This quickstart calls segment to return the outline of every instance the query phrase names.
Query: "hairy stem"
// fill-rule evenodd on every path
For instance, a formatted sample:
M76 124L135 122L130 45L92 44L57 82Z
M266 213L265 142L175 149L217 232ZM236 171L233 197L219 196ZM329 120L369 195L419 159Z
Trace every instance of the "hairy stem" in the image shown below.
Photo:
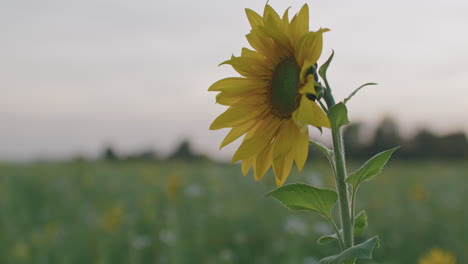
M336 129L332 129L332 133L334 154L334 162L333 166L335 174L335 182L339 200L339 204L341 223L343 234L343 239L344 249L351 248L354 244L354 235L353 231L354 221L354 217L350 213L350 198L348 194L348 186L345 181L347 173L346 172L345 157L341 127ZM329 109L336 103L331 92L331 88L327 80L325 80L326 89L323 97ZM346 264L354 264L356 259L349 259L344 262Z
M346 249L344 247L343 239L338 227L332 218L328 218L327 216L327 219L330 224L334 230L335 234L336 233L341 250L342 250Z
M325 92L323 96L323 98L325 101L329 110L334 104L335 106L335 101L331 93L331 89L327 81L325 81L326 87Z
M352 227L354 231L355 219L355 206L356 200L357 188L352 190L351 199L351 213Z
M335 177L339 200L340 213L341 221L343 232L344 243L345 249L353 246L353 234L352 225L353 225L350 213L350 208L348 191L348 187L345 181L346 175L346 170L344 152L341 129L339 128L332 132L333 142L334 147L335 161L336 172Z

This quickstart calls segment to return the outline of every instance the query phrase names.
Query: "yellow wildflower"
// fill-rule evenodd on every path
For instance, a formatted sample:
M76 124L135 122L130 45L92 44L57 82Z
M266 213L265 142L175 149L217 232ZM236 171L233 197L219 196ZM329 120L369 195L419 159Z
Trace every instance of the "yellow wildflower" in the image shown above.
M108 209L101 217L101 221L100 221L102 228L106 231L110 233L113 233L119 231L123 222L124 213L124 209L121 205L117 205Z
M422 201L426 199L427 197L427 192L426 187L422 184L414 184L409 191L409 195L412 200L415 201Z
M51 222L47 224L45 228L45 238L49 241L54 241L56 238L58 234L58 227L56 223L52 222Z
M446 251L444 251L438 248L434 248L426 255L422 257L419 261L419 264L456 264L456 259L454 255L450 252Z
M13 248L12 253L15 258L19 260L24 260L28 259L29 255L29 248L27 244L20 242L21 243L16 243L14 247Z
M177 198L180 192L182 182L179 175L177 174L171 174L168 178L166 185L166 191L167 197L171 200Z

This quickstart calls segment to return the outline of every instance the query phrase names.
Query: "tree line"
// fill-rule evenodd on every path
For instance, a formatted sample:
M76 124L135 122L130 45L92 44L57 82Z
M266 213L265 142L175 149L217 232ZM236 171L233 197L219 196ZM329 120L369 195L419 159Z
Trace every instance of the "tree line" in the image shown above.
M427 129L420 129L414 136L407 138L401 136L396 122L391 117L385 117L377 126L374 130L369 132L365 130L362 123L354 123L346 127L344 131L344 137L345 149L348 159L363 160L367 159L384 150L399 146L401 147L394 155L392 159L413 160L468 160L468 143L467 136L462 132L455 132L440 136ZM209 158L205 155L194 152L188 140L182 140L170 155L163 157L151 149L127 155L118 154L113 148L109 146L104 149L101 155L101 159L109 161L130 161L134 160L147 161L159 161L176 160L193 161L208 160ZM310 151L310 155L316 157L320 152L311 146Z
M179 144L171 154L165 157L160 156L157 152L152 149L148 149L143 151L125 155L116 152L112 146L106 146L101 154L101 159L108 161L163 161L172 160L195 161L208 160L208 156L194 152L189 141L185 139L180 142Z
M467 137L464 132L454 132L439 136L427 128L419 129L414 136L407 138L401 136L396 122L391 117L387 117L382 120L371 134L370 139L365 140L363 125L359 123L352 124L345 128L344 135L345 146L347 157L355 159L367 159L381 151L398 146L402 147L393 155L395 159L414 160L468 160L468 142Z

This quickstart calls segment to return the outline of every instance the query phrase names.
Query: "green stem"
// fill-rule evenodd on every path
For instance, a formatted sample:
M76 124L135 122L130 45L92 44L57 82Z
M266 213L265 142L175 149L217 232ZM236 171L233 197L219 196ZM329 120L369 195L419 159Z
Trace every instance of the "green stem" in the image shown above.
M344 243L345 249L352 247L354 243L353 230L353 219L350 213L349 197L348 192L348 187L345 181L346 175L346 170L345 159L342 135L341 128L332 131L334 151L335 165L334 163L335 181L339 198L339 202L341 222L342 227L343 231ZM329 109L335 104L334 98L331 92L331 88L327 80L325 80L326 90L323 97Z
M348 187L345 181L346 176L346 172L344 152L341 129L339 128L332 131L335 159L336 172L335 176L337 189L339 198L339 202L341 221L343 231L344 243L345 249L353 246L353 238L352 221L350 213L349 197L348 192Z
M331 89L327 81L325 81L326 87L325 94L324 92L323 98L325 101L329 110L334 104L335 106L335 101L331 93Z
M328 113L328 110L326 106L320 101L318 101L323 110Z
M344 249L343 239L338 227L332 218L328 218L327 216L327 219L330 224L334 230L335 234L336 233L341 250L345 250Z
M351 199L351 216L353 231L354 229L355 221L354 217L355 219L355 206L356 200L357 188L352 190Z
M350 209L348 190L348 186L345 181L346 177L346 171L345 158L341 128L332 129L332 133L334 150L334 156L335 160L334 164L335 180L337 190L339 198L339 203L341 222L344 240L344 249L351 248L354 244L354 233L353 235L354 217L350 213ZM326 88L323 98L325 101L329 110L336 103L331 92L331 88L326 78L323 78ZM345 261L346 264L353 264L356 260L350 259Z

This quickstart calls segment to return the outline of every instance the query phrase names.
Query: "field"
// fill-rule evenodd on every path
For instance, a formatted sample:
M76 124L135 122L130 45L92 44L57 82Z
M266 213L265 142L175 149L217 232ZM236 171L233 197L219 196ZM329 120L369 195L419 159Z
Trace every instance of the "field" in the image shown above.
M94 263L98 264L139 263L181 264L186 263L295 263L314 264L322 257L334 253L334 245L316 245L316 239L332 231L320 217L308 212L295 213L286 209L271 198L262 196L275 187L271 171L263 181L255 183L250 175L243 177L238 165L220 164L208 162L114 162L73 162L69 163L0 164L0 263ZM369 216L369 226L361 240L379 233L382 247L376 250L374 263L399 264L418 263L419 258L435 247L454 253L458 263L468 263L468 163L425 162L413 163L390 162L382 174L371 184L364 185L358 198L358 210L365 208ZM310 163L301 175L294 172L287 182L305 182L316 186L331 187L333 183L326 163Z

